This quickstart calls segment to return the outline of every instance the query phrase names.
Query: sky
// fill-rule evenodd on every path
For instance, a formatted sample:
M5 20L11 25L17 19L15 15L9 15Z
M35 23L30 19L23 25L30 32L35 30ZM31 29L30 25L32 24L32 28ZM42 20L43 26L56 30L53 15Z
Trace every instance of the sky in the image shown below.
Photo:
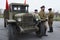
M46 8L45 11L48 11L48 8L53 8L53 11L59 11L60 13L60 3L59 5L60 0L27 0L26 3L29 4L29 11L31 12L35 10L33 9L37 9L40 10L40 7L43 5L45 5ZM5 9L6 0L0 0L0 9ZM8 0L9 5L11 3L24 3L24 0Z

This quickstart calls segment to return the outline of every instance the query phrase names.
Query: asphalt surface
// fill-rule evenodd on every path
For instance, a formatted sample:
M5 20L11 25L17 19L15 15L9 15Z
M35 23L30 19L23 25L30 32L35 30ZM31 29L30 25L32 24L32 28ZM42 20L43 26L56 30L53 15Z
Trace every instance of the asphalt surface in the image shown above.
M48 33L47 31L47 35L49 36L45 37L45 36L41 38L39 38L34 34L36 33L31 33L23 35L19 37L19 40L60 40L60 22L58 21L54 21L53 25L54 29L54 32L52 33ZM4 28L4 24L3 26L4 22L3 18L0 18L0 40L8 40L8 32L7 28ZM47 24L47 26L48 26L48 25Z

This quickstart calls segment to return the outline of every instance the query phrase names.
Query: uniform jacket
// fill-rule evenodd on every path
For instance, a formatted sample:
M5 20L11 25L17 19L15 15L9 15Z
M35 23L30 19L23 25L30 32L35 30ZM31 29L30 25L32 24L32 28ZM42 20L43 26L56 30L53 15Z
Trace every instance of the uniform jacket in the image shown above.
M35 18L36 19L40 20L41 19L39 15L37 14L39 13L34 13L32 14Z
M39 15L41 19L46 19L47 17L45 13L46 12L41 11L40 10Z
M54 13L53 12L49 12L48 15L48 21L52 22L54 17Z

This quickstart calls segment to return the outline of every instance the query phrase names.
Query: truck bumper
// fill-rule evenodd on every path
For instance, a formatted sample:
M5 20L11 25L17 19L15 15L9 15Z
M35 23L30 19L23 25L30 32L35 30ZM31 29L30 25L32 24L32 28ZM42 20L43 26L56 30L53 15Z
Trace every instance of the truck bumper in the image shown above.
M20 27L20 33L26 33L35 32L39 30L39 28L38 27L32 28L26 28L24 29Z

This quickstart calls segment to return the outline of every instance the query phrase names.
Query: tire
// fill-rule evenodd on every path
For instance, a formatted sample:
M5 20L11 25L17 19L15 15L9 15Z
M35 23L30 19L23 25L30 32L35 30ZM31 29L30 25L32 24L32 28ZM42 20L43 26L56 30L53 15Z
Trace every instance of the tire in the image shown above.
M4 21L4 26L6 29L7 24L5 20Z
M18 40L18 28L17 30L16 25L8 24L8 39L11 40Z
M4 23L4 27L6 28L6 23Z
M37 36L41 38L44 34L44 24L43 23L39 23L38 25L39 29L36 33Z

